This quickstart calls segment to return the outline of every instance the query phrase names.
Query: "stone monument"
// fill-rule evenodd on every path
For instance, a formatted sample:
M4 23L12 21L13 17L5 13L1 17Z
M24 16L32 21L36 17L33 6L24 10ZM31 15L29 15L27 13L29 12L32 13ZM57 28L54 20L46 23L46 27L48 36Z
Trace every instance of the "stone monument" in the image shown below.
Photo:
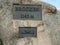
M54 6L44 2L40 1L40 2L36 0L37 1L29 0L0 0L0 39L2 40L3 44L1 45L60 45L60 13L56 8L55 6L54 8Z

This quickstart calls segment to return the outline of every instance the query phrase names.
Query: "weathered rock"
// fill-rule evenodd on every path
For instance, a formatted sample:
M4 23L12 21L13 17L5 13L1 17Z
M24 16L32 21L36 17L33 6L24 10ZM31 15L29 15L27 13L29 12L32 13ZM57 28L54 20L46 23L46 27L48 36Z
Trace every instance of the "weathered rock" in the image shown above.
M51 5L44 2L37 2L39 1L35 2L37 1L27 0L0 0L0 37L2 40L4 45L60 45L60 12L58 11L57 10L54 6ZM34 21L30 20L13 20L13 14L12 7L13 9L13 4L37 4L42 5L42 20L39 21L35 20ZM37 27L37 38L26 38L28 37L24 38L18 38L18 34L19 30L18 32L18 27Z

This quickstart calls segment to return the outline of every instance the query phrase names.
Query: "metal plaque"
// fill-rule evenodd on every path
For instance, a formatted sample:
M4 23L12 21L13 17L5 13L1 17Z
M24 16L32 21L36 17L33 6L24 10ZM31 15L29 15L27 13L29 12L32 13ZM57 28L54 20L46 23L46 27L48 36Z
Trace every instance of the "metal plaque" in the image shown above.
M37 28L35 27L19 27L19 36L22 37L37 37Z
M13 8L13 19L24 20L42 20L42 6L40 5L26 4L21 4L23 5L14 5Z

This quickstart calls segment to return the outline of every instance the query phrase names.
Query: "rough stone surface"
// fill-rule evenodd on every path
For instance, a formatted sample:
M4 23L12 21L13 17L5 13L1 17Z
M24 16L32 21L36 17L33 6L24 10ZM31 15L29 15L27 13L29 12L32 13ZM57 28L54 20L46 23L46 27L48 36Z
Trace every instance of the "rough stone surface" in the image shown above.
M44 2L37 2L39 1L35 2L37 1L27 0L21 0L23 1L19 0L0 0L0 37L2 40L4 45L60 45L60 12L58 11L57 10L54 6L51 5ZM38 20L31 21L33 20L13 20L13 10L12 12L13 5L14 3L23 4L37 4L42 5L42 20L36 21ZM18 27L37 27L37 38L29 38L31 37L27 38L28 37L23 38L19 38L18 34L19 30L18 32Z

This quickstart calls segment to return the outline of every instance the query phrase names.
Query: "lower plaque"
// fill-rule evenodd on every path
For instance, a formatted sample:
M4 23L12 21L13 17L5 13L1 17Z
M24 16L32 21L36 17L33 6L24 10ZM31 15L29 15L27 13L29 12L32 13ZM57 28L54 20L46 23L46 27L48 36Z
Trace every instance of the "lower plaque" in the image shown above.
M19 37L37 37L37 27L19 27Z

